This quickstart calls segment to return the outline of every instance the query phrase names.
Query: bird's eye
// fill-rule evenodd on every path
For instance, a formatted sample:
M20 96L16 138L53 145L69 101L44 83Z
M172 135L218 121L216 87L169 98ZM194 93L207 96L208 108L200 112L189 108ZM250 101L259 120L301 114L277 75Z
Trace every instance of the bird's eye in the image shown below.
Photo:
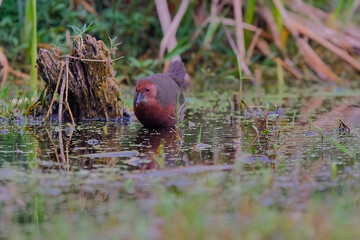
M148 88L147 87L145 91L148 92L151 90Z
M137 90L136 88L136 92L139 92L138 88Z

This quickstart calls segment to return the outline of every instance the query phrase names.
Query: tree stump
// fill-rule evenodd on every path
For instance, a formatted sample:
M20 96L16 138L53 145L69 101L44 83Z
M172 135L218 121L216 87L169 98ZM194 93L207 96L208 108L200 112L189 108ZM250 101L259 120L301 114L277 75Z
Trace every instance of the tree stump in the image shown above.
M74 40L72 49L70 55L60 56L45 49L40 49L37 60L39 74L46 83L47 87L47 91L45 105L41 104L33 109L34 115L40 116L45 114L51 106L50 101L56 93L60 93L60 99L49 111L50 115L50 119L56 119L59 110L63 109L67 112L67 116L72 113L73 117L77 120L118 120L128 115L123 103L117 82L114 76L113 64L109 51L103 41L97 40L89 35L86 35L85 39L78 35ZM59 107L59 103L63 102L61 95L64 99L64 104L67 102L71 112L65 107ZM65 90L66 92L60 92Z

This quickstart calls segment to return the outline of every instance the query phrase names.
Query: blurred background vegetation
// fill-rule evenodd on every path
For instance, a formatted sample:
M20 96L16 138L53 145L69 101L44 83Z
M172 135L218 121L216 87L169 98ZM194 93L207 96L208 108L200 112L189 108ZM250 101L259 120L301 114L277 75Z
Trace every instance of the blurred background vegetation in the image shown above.
M223 0L204 1L196 0L190 2L179 26L176 31L177 44L174 50L166 52L165 61L180 53L193 82L198 86L210 88L213 83L221 83L230 86L238 84L238 70L236 58L236 48L246 50L240 52L245 68L243 68L246 75L251 75L252 83L262 84L262 79L275 79L284 74L288 82L295 82L295 79L338 83L356 79L359 64L358 55L360 48L360 32L357 28L360 18L357 13L359 0L330 1L324 0L303 0L283 1L259 0L239 1L242 6L242 22L255 29L237 29L235 1ZM91 0L59 0L55 1L39 0L4 0L0 7L0 51L7 60L9 68L5 69L4 61L0 62L2 66L2 88L7 81L20 86L31 86L34 90L35 69L36 50L35 46L50 49L54 47L60 48L64 53L68 52L66 41L66 34L76 35L75 29L81 29L85 24L95 26L88 33L105 42L108 47L117 45L117 51L114 57L125 56L115 66L116 75L120 81L129 85L142 76L163 70L162 63L158 61L160 45L163 35L156 8L156 1L132 0L107 0L103 1ZM168 0L168 9L173 19L178 10L181 0ZM289 22L287 18L295 19L306 27L305 30ZM285 15L279 10L279 6L287 11ZM308 29L317 35L307 34ZM342 51L336 55L338 49Z

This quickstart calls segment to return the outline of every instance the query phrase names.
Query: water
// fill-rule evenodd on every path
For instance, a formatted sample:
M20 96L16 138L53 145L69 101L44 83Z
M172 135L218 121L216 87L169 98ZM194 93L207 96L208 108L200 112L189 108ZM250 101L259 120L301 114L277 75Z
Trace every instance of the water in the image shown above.
M180 129L147 129L135 120L123 125L113 122L80 122L74 129L69 125L28 123L23 130L20 122L11 123L3 118L0 127L0 209L1 214L0 229L8 229L0 236L8 236L14 230L12 226L37 226L56 215L66 213L74 219L84 214L97 224L103 222L117 210L112 209L118 203L130 206L134 203L149 219L153 213L152 207L160 202L165 191L180 197L188 189L196 189L200 192L219 189L228 192L221 198L235 197L239 194L255 191L256 198L263 206L277 206L304 209L311 193L339 191L357 186L360 177L359 152L360 109L356 104L360 102L357 93L351 92L292 95L281 99L282 104L277 115L274 103L256 108L252 107L243 115L228 109L227 94L222 95L220 102L215 108L216 100L202 100L190 99L184 122ZM339 117L352 129L350 133L339 131ZM132 218L141 213L127 212L124 217ZM233 190L240 185L242 190Z
M239 160L247 164L260 164L266 166L293 164L293 161L315 159L327 154L326 161L332 162L344 156L344 151L333 142L344 142L350 144L349 148L353 148L358 138L358 128L357 115L360 111L357 106L346 102L355 96L343 97L331 96L323 96L286 98L282 108L279 108L278 115L272 108L266 120L266 107L251 108L243 115L228 109L225 102L219 108L195 109L188 109L185 117L186 121L177 129L173 128L165 129L147 129L135 120L125 125L121 125L115 122L79 122L74 129L69 125L40 124L31 122L23 129L17 123L11 124L6 120L2 120L0 138L0 166L10 166L23 171L31 170L37 168L47 171L54 170L78 171L82 169L90 170L108 167L115 168L125 172L188 167L199 165L230 165ZM340 136L336 131L339 125L338 120L341 116L353 129L351 133ZM350 149L354 154L358 149ZM286 159L284 163L279 159Z
M29 126L23 135L19 133L20 129L15 129L11 126L3 126L4 130L0 137L0 156L2 165L6 162L15 167L27 167L25 162L53 162L52 167L62 168L65 163L71 166L68 170L83 169L92 169L112 164L123 170L174 168L172 167L214 164L229 164L233 162L237 146L234 142L239 136L237 124L231 125L229 117L226 113L216 113L202 112L194 113L190 112L187 116L188 121L177 132L173 129L146 129L139 123L134 121L125 126L112 122L83 122L77 124L74 131L70 126L63 125L60 130L58 126ZM201 126L201 143L207 147L200 149L198 143L198 136ZM153 156L165 159L164 164L159 164ZM132 151L139 154L131 154Z

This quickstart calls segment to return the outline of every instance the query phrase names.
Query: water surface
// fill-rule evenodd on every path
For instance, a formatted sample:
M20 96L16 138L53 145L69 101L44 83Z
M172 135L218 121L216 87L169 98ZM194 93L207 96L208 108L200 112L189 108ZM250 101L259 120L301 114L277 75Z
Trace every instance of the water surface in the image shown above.
M112 203L135 203L150 219L151 206L157 203L163 192L162 187L173 193L179 194L186 189L207 189L214 184L223 191L230 191L224 196L236 196L233 188L240 184L243 190L263 191L255 197L264 206L277 206L303 209L310 194L319 192L323 194L336 190L357 186L360 175L359 150L360 97L356 91L334 89L330 92L290 93L282 97L266 94L261 102L254 104L257 100L248 100L248 110L243 114L231 109L228 99L233 95L225 93L219 96L196 98L189 97L184 123L177 129L147 129L135 120L124 125L114 122L80 122L73 128L67 124L62 125L28 122L24 128L17 122L2 118L0 137L0 210L2 217L0 228L7 229L2 236L7 236L12 232L10 226L40 224L55 215L66 213L76 216L86 213L96 222L112 213ZM350 132L339 128L339 118L351 128ZM263 188L267 178L272 180L269 189Z

